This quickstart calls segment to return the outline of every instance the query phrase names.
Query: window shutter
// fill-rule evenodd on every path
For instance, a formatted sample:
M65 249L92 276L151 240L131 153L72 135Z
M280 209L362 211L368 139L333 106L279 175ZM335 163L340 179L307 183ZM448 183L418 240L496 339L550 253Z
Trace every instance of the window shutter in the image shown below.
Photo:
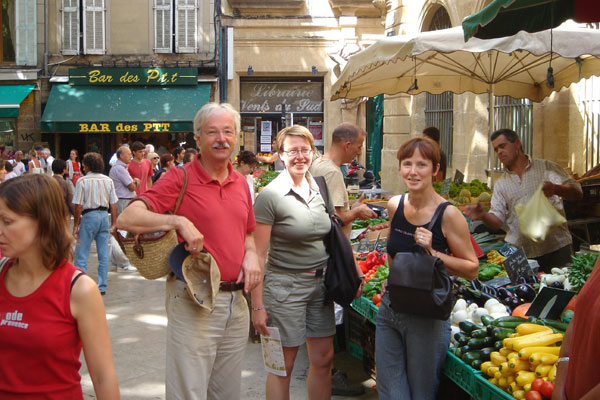
M37 66L37 60L36 13L36 0L20 0L15 2L16 6L15 11L17 24L16 37L16 64L26 66Z
M105 54L105 13L104 0L84 0L83 26L84 26L83 32L84 52L86 54Z
M181 53L196 53L198 45L197 42L197 27L198 7L197 0L176 0L176 52Z
M62 53L66 55L74 55L79 54L79 30L80 32L79 23L79 0L63 0L62 17Z
M154 49L156 53L172 53L172 22L173 18L172 13L172 0L154 0L154 14L155 36L155 44Z

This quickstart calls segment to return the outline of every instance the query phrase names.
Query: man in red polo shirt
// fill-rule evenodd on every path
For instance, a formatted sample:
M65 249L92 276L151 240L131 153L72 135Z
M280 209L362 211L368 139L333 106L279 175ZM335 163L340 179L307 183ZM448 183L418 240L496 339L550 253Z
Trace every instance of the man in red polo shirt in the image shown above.
M134 180L139 178L139 184L136 189L137 196L139 196L146 192L152 185L153 170L151 161L145 158L145 148L144 144L136 140L131 146L131 151L133 155L132 161L128 164L127 168L129 173Z
M241 366L248 335L249 323L248 307L241 289L249 293L262 279L254 242L255 219L249 189L244 177L234 170L230 161L240 127L240 114L228 104L209 103L201 108L194 119L194 134L201 151L195 160L184 166L188 173L188 184L177 215L163 214L173 209L184 180L184 173L181 168L172 168L149 190L140 197L145 201L133 201L118 218L117 227L136 233L177 230L180 241L185 241L187 250L194 256L204 249L216 259L221 275L221 283L212 314L199 306L187 294L184 283L171 275L166 281L166 306L168 319L167 338L166 398L191 399L213 398L220 399L239 399L241 388Z

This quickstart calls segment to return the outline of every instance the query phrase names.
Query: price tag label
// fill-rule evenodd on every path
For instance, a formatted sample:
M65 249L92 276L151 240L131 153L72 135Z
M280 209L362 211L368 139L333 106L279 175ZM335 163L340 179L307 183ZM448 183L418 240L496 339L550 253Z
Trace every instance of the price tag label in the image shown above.
M492 286L490 287L498 288L506 285L511 283L510 278L501 276L503 277L501 277L495 278L486 282L485 283L486 286Z
M529 282L534 282L533 273L524 251L522 248L520 248L509 256L504 262L504 266L512 283L516 285L522 282L521 278L525 278Z
M452 179L450 178L446 178L448 179L444 179L442 183L442 187L440 193L441 196L444 196L449 195L450 188Z
M460 171L457 169L455 172L454 179L454 183L457 185L459 185L463 183L464 179L464 174Z
M517 251L517 248L512 246L508 244L504 244L499 251L499 253L506 257L510 257L509 256Z

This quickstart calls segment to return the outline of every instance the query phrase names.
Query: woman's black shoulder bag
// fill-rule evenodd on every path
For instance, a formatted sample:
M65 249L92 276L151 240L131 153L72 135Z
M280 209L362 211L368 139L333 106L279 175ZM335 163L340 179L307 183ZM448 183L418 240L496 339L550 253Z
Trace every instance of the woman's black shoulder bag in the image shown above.
M389 292L392 309L397 312L418 315L435 319L444 320L448 319L455 302L452 292L452 284L445 266L440 258L432 256L425 247L416 244L412 252L404 252L396 253L390 267L387 288ZM427 228L430 231L449 203L442 203L437 208L432 219Z
M329 194L326 182L324 177L315 177L316 184L317 183L331 219L331 229L329 234L325 238L325 244L329 257L325 273L324 282L326 289L327 301L332 300L342 306L349 306L352 301L355 297L361 282L357 270L351 245L349 240L341 228L344 224L340 218L336 216L334 210L330 210Z

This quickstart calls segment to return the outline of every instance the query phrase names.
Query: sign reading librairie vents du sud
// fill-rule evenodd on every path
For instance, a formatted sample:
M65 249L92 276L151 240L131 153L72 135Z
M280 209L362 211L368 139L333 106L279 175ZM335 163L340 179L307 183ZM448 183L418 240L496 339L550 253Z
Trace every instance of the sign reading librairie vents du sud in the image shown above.
M241 82L241 97L240 112L245 113L280 113L284 104L286 112L301 113L323 113L323 82Z
M101 86L109 85L116 86L162 86L185 85L197 85L197 68L71 68L69 71L69 85L84 85Z

